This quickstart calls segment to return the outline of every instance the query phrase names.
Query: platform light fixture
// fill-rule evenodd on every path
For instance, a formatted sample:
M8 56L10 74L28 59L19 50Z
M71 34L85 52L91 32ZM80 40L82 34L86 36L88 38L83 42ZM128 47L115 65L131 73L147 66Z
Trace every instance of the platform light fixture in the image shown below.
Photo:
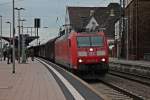
M18 63L20 63L20 12L21 10L25 10L25 8L13 8L18 11Z
M15 71L15 8L14 10L15 6L15 0L11 1L13 2L12 6L13 16L13 70L12 72L14 75Z

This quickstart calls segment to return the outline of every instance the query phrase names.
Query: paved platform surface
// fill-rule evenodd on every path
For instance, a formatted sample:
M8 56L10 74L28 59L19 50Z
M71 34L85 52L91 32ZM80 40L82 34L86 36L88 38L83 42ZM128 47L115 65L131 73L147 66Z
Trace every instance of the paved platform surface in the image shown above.
M28 62L28 64L18 64L16 61L16 73L14 74L12 74L12 64L7 65L5 61L0 62L0 100L64 100L66 99L58 84L57 85L56 81L50 72L41 64L36 61L32 62L30 59Z
M150 67L150 61L146 61L138 60L127 60L115 58L109 58L110 62L117 63L127 64L132 65L142 66L146 67Z

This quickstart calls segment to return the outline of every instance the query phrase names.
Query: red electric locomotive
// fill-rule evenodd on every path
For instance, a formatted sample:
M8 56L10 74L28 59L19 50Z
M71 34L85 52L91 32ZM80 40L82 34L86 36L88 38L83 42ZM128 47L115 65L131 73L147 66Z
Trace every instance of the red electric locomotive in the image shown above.
M107 40L104 34L104 32L94 32L90 33L86 32L79 32L81 33L75 32L71 32L70 34L62 36L55 41L55 62L63 65L73 70L78 71L93 71L104 74L108 71L108 64L109 60L108 53L108 47Z

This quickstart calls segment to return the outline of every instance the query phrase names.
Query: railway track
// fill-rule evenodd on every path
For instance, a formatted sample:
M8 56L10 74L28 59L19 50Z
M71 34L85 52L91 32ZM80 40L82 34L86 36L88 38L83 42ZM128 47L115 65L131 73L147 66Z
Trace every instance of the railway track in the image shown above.
M123 72L119 72L112 70L108 72L110 73L109 74L120 77L126 79L140 83L145 85L150 86L150 78L148 77L143 76L134 74L127 73Z
M148 80L143 82L141 82L137 81L136 82L134 77L136 77L136 76L132 77L132 78L131 80L129 76L127 77L129 78L126 77L127 75L122 76L124 75L119 74L116 72L110 72L110 73L103 77L101 77L97 80L84 80L88 83L97 91L103 94L109 98L111 98L113 100L146 100L150 99L150 95L149 97L150 92L150 88ZM133 78L134 79L134 80L132 80Z
M100 81L93 82L95 83L91 82L93 83L87 82L92 86L98 91L105 94L107 96L112 98L112 100L116 100L120 99L127 100L149 100L150 98L150 86L148 80L143 82L141 82L142 80L140 82L139 78L132 79L135 77L135 76L131 78L130 79L128 75L127 79L124 74L124 76L119 75L115 73L116 74L112 73L114 74L110 73L112 74L108 74L104 77L102 77L98 79Z
M126 73L124 73L113 71L109 71L109 72L106 76L102 77L100 77L97 81L96 79L94 83L92 79L92 82L88 80L87 82L98 91L106 95L107 96L112 98L112 100L119 100L117 99L122 100L149 100L150 98L149 93L150 95L150 78L148 77L137 75L130 74Z
M149 95L150 91L149 92L150 87L148 78L145 79L144 77L140 77L140 78L136 76L132 77L132 78L128 76L128 77L124 75L125 76L115 73L111 73L110 75L110 71L106 76L100 77L97 79L96 79L92 77L88 77L88 76L81 78L88 83L96 90L101 93L102 93L113 100L148 100L150 97ZM142 81L143 79L143 83Z
M135 100L133 98L129 96L124 94L121 92L120 92L109 85L109 86L102 82L94 83L96 82L92 83L94 82L90 83L92 82L88 83L96 90L101 93L113 100Z
M108 80L101 78L100 79L99 78L97 82L97 79L95 82L87 81L91 86L99 92L105 95L113 100L145 100L147 99L133 92L128 90L128 89L122 87L122 86L110 81L108 83Z

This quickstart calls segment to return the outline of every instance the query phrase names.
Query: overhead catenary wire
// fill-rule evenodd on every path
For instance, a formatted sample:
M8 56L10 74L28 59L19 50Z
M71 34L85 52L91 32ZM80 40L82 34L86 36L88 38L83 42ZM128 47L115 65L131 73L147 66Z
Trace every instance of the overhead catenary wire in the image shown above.
M0 6L4 6L9 4L13 4L11 3L13 2L10 1L6 2L0 3ZM14 2L20 2L25 0L17 0Z

